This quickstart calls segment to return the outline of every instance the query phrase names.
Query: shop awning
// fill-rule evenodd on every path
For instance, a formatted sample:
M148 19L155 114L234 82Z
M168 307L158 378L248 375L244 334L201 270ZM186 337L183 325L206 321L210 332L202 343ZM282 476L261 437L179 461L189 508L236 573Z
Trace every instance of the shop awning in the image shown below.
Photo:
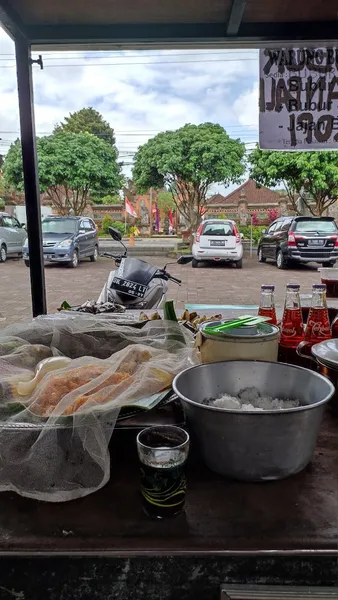
M9 33L14 37L21 33L34 45L38 47L75 44L90 46L107 43L113 44L138 45L146 43L155 44L195 44L256 45L269 42L293 42L297 40L335 40L337 36L337 4L332 0L320 3L316 0L205 0L124 0L57 0L0 0L0 18Z

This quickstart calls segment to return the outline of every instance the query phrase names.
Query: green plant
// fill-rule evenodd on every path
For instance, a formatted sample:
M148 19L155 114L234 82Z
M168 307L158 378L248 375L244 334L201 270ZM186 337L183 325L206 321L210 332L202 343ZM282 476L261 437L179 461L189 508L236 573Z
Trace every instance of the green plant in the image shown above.
M262 234L262 230L267 228L263 226L253 226L252 228L252 232L253 242L255 246L258 242ZM239 232L243 234L245 240L250 240L251 230L250 224L249 226L240 226L239 224L238 228Z
M115 229L117 229L123 236L125 232L125 225L123 222L119 221L113 221L111 226Z
M118 194L114 194L116 195L108 195L104 196L101 198L97 197L93 199L95 204L108 205L118 205L122 204L122 203L121 199Z
M102 231L106 234L108 234L108 228L113 226L113 219L109 216L105 216L102 221Z

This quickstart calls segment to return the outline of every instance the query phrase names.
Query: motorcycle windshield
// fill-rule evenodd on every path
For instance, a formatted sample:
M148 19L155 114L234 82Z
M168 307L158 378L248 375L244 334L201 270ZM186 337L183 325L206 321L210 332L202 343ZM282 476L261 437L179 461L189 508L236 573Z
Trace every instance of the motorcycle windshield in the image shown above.
M115 273L111 285L111 289L113 289L120 294L131 296L135 298L144 298L150 282L157 270L157 268L141 260L134 258L123 258L119 267Z
M135 258L123 258L116 274L119 278L141 284L147 286L150 282L158 268L142 260Z

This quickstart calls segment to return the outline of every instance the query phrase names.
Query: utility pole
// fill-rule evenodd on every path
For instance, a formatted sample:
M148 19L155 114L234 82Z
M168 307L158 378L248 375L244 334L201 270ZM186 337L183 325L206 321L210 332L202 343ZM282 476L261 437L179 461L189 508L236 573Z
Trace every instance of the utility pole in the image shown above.
M150 230L149 234L151 238L152 237L153 229L153 215L152 211L153 199L153 188L151 187L149 191L149 224Z

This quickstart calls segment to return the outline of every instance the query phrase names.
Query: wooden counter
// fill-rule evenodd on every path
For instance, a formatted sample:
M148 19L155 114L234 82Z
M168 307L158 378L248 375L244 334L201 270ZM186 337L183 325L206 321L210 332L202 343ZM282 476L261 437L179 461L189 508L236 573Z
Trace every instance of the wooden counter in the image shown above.
M139 494L138 467L134 432L114 432L111 450L112 460L111 480L104 489L85 498L68 503L54 504L32 501L11 493L0 494L0 554L43 554L58 553L108 556L195 555L276 554L293 553L310 554L336 554L338 537L338 445L337 422L327 414L321 432L313 462L302 473L281 481L255 484L230 481L212 473L202 464L195 450L189 459L188 480L189 487L185 513L173 519L162 521L151 520L143 514Z

